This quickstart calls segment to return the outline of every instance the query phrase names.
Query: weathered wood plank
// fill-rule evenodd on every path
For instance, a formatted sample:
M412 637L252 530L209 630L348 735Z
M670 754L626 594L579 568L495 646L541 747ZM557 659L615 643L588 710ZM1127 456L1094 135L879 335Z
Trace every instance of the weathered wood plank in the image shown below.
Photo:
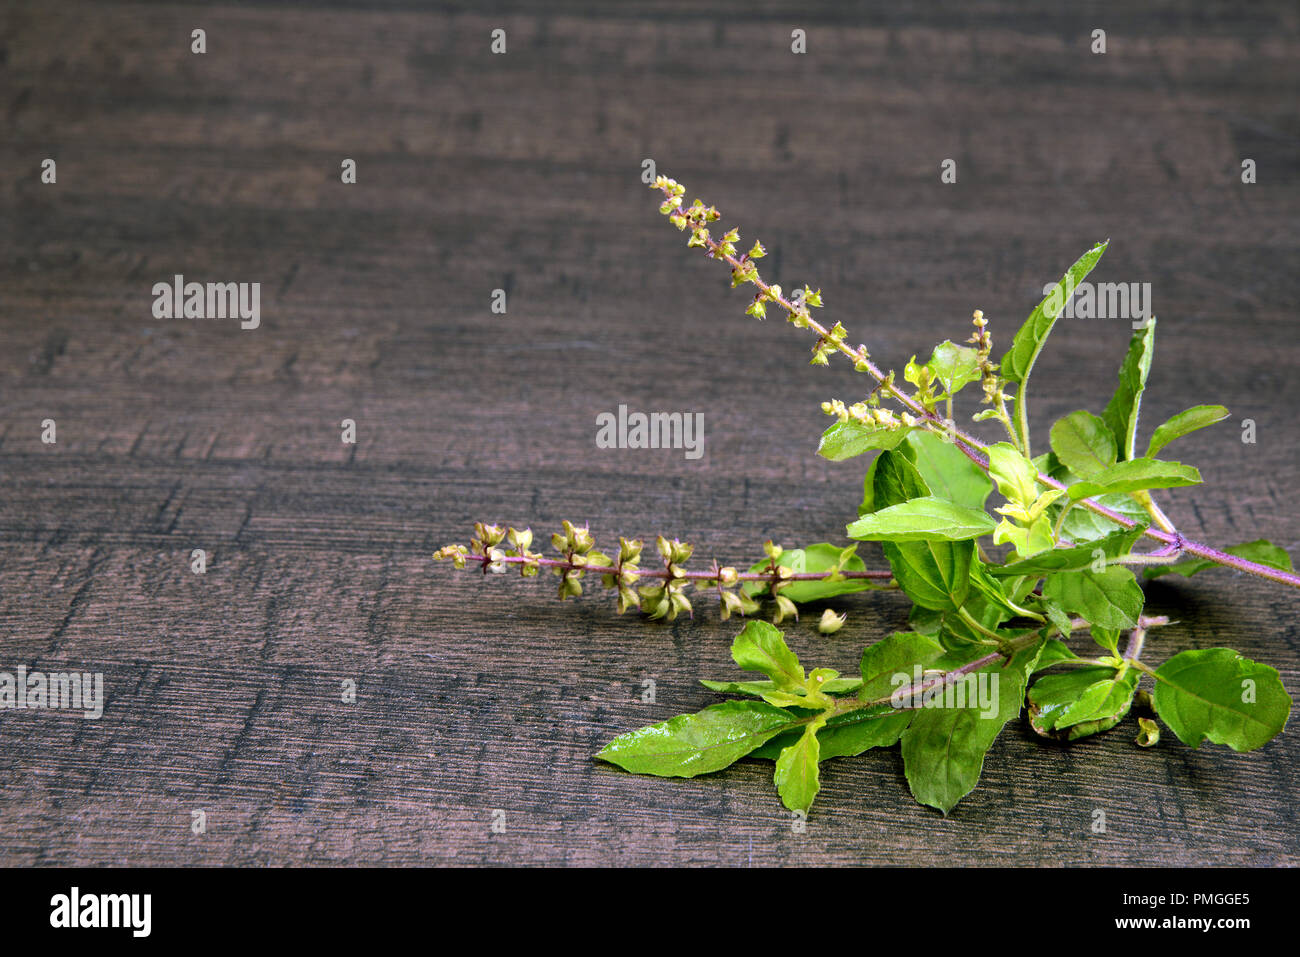
M589 760L612 734L717 700L696 679L731 675L728 625L711 610L667 626L615 615L603 597L558 606L551 583L456 574L428 557L479 517L549 530L565 518L589 522L598 536L678 534L726 562L752 561L766 537L792 543L839 537L860 495L861 468L813 459L822 400L860 387L847 369L808 369L801 334L777 322L746 323L719 267L685 251L637 177L647 155L767 245L775 279L822 287L831 314L892 365L964 330L971 308L983 308L1003 343L1049 281L1093 240L1113 238L1100 279L1152 282L1162 333L1143 415L1147 427L1197 401L1228 404L1234 420L1181 441L1179 456L1202 466L1207 486L1166 496L1186 534L1224 543L1266 536L1300 555L1300 476L1294 264L1300 195L1297 14L1292 4L1108 4L1032 14L991 0L885 10L834 3L738 5L724 18L685 2L523 5L249 5L198 12L184 5L10 3L0 19L0 511L0 666L103 670L109 698L103 718L0 712L0 863L1064 863L1297 863L1295 733L1250 756L1167 742L1138 754L1126 729L1067 748L1043 746L1017 724L992 749L981 786L946 820L911 802L896 752L828 763L809 832L795 836L759 762L695 781L643 781ZM1243 576L1217 573L1148 587L1151 607L1181 619L1153 640L1153 650L1229 644L1300 679L1300 600ZM1104 402L1129 333L1123 320L1063 321L1035 379L1039 420ZM151 286L179 272L197 280L262 282L262 328L244 332L234 322L153 319ZM705 412L706 456L596 449L594 415L617 407ZM850 621L833 639L796 624L790 641L804 657L851 672L863 644L901 626L905 603L888 595L837 600ZM809 29L809 55L787 52L792 27ZM509 54L488 53L488 31L509 29ZM1107 28L1111 53L1087 52L1092 27ZM187 52L192 27L208 29L209 54ZM337 182L342 157L358 159L358 185ZM58 158L57 186L38 183L43 157ZM1241 158L1258 161L1259 184L1239 184ZM943 158L958 159L958 185L938 183ZM509 291L507 317L487 311L496 287ZM189 572L191 548L208 550L206 575ZM359 444L340 443L341 419L357 420ZM1240 443L1241 418L1257 421L1258 444ZM57 419L58 445L40 443L44 418ZM657 680L658 703L639 701L645 677ZM208 813L208 833L191 833L191 811ZM357 681L357 703L341 702L343 680Z

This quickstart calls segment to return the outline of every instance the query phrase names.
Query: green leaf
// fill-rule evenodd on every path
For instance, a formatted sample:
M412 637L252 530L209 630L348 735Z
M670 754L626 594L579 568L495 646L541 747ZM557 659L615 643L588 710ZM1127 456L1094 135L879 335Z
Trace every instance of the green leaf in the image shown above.
M1097 540L1124 528L1116 523L1084 508L1072 508L1066 516L1062 530L1062 536L1072 542L1077 543ZM1097 503L1139 524L1144 524L1149 521L1149 517L1143 507L1127 494L1119 494L1096 497Z
M1135 444L1141 401L1152 361L1156 321L1153 316L1144 328L1133 334L1127 354L1121 365L1117 390L1105 409L1102 417L1114 436L1121 461L1135 458Z
M1017 716L1023 704L1027 674L1037 657L1039 646L1031 647L1016 654L1007 665L1000 660L977 671L976 675L997 676L996 704L991 717L986 717L978 707L923 707L915 711L914 718L900 739L906 777L913 795L920 803L937 808L945 814L978 783L986 753L1006 722ZM974 655L967 655L964 660L950 656L937 662L934 667L950 670L974 659Z
M919 605L914 604L908 615L908 624L911 629L924 634L933 636L938 634L941 626L943 613L935 610L927 609Z
M1119 629L1109 629L1096 625L1090 624L1090 633L1096 643L1113 654L1118 655L1118 644L1121 633Z
M873 748L893 746L912 719L913 712L883 706L878 709L864 709L834 716L817 732L821 761L842 757L855 757ZM785 749L798 742L801 735L800 731L790 731L771 739L752 752L748 757L776 761Z
M1053 638L1045 642L1033 668L1033 673L1039 672L1063 662L1079 660L1077 655L1059 639Z
M840 461L860 455L872 450L896 448L911 430L907 426L889 429L861 424L851 419L844 422L838 422L830 426L822 435L817 453L831 461Z
M1117 680L1117 669L1104 666L1085 666L1060 674L1049 675L1039 679L1029 690L1028 703L1031 728L1041 736L1073 740L1110 729L1126 716L1131 706L1141 672L1130 668Z
M976 538L992 531L996 524L985 512L959 506L938 498L928 496L900 503L861 517L846 528L848 537L856 539L902 542L935 539L957 541Z
M900 674L911 676L918 665L923 669L944 654L944 649L933 637L915 632L896 632L864 649L860 664L862 684L859 694L860 700L870 701L888 698L899 686L893 677Z
M1114 437L1104 421L1088 412L1080 410L1071 413L1056 422L1051 428L1050 437L1052 448L1059 461L1079 478L1089 478L1115 464L1117 453Z
M883 549L897 582L904 592L919 607L934 610L953 610L965 602L970 580L970 568L974 550L974 542L969 540L956 542L926 540L911 542L884 542Z
M927 431L914 431L908 437L906 446L919 473L931 494L968 508L982 511L993 486L985 472L958 449L955 443Z
M880 456L876 456L872 460L864 477L863 488L863 498L858 507L859 516L875 511L874 492L874 477L880 461ZM906 442L899 447L906 452L910 450Z
M1003 582L992 578L984 564L976 558L971 569L970 578L972 587L979 595L991 611L995 609L994 625L1005 619L1022 615L1024 610L1011 601ZM1012 583L1008 581L1004 584L1009 588Z
M1009 501L1028 507L1037 499L1037 471L1029 460L1009 443L1001 442L988 446L989 474L997 484L1000 493Z
M750 620L735 638L731 650L732 657L742 670L757 671L765 674L774 681L780 690L791 691L803 689L806 674L797 657L786 645L781 631L766 621Z
M774 775L774 782L785 806L788 810L808 812L820 787L819 782L818 764L820 759L820 751L817 733L819 722L815 721L806 727L798 742L785 748L777 760Z
M932 637L911 632L897 632L865 648L862 657L859 697L863 702L889 698L899 686L894 679L899 674L907 675L910 681L916 667L926 668L945 651ZM821 759L857 755L873 747L887 747L897 742L915 712L884 705L878 710L872 709L835 716L818 732ZM799 739L799 732L789 732L764 744L752 754L756 757L775 759ZM823 687L829 691L830 681Z
M1025 575L1039 576L1060 571L1075 571L1092 567L1097 558L1096 551L1100 549L1104 560L1113 559L1130 553L1133 545L1142 534L1144 525L1126 529L1119 529L1086 544L1067 547L1060 547L1041 552L1027 559L999 566L991 565L988 569L991 575L1011 577Z
M1150 489L1179 487L1200 484L1202 480L1199 471L1193 467L1174 462L1167 462L1145 458L1140 458L1121 462L1087 479L1081 480L1070 485L1068 491L1072 501L1099 495L1125 493Z
M1226 407L1219 405L1198 405L1177 414L1158 427L1151 436L1146 454L1147 457L1153 457L1169 443L1182 436L1214 424L1228 417L1229 411Z
M1054 603L1069 613L1084 618L1090 623L1104 628L1119 629L1134 627L1143 607L1144 597L1133 573L1124 566L1113 565L1098 573L1090 568L1052 574L1046 580L1043 590L1044 599Z
M1072 622L1070 616L1054 603L1045 600L1042 604L1043 612L1054 627L1063 635L1070 635L1072 631Z
M803 549L785 549L777 560L778 566L790 568L793 573L822 573L838 566L841 571L864 571L866 566L862 558L855 554L843 558L844 548L828 543L818 543ZM794 582L780 589L780 593L798 603L806 603L846 594L855 593L880 587L884 584L867 579L845 579L839 581L821 580ZM746 581L742 587L745 593L752 597L769 592L769 583L761 581ZM762 573L769 570L769 559L764 558L749 569L750 573Z
M913 717L911 712L892 709L887 713L875 715L854 722L834 727L824 727L818 734L820 746L820 759L824 761L832 758L857 756L872 748L889 747L896 744Z
M913 499L931 496L931 490L920 475L919 471L902 450L884 451L877 457L873 474L873 500L876 510L899 504Z
M955 394L968 384L981 378L977 349L958 345L946 340L935 347L927 366L949 394Z
M1004 518L996 527L993 540L995 545L1009 543L1013 545L1018 559L1027 558L1052 548L1054 544L1051 524L1046 515L1042 515L1025 527L1020 526Z
M1224 551L1237 557L1283 571L1294 571L1292 561L1286 551L1263 538L1254 541L1227 547ZM1147 566L1144 570L1146 577L1152 578L1171 573L1175 573L1187 577L1209 568L1222 567L1207 559L1193 559L1166 565Z
M617 737L595 756L599 759L617 765L631 772L669 777L691 777L725 768L752 751L777 734L798 725L799 720L787 711L756 701L727 701L707 708L697 714L681 715L659 724L646 727Z
M1212 648L1203 650L1184 651L1165 662L1155 671L1156 683L1152 698L1153 707L1159 716L1185 744L1196 749L1204 739L1227 745L1238 752L1259 748L1282 730L1289 714L1291 702L1275 669L1243 657L1230 649Z
M1027 379L1050 331L1062 312L1070 294L1095 266L1107 248L1108 240L1096 245L1077 260L1030 315L1016 334L1010 349L1001 359L1001 373L1010 381L1020 383Z

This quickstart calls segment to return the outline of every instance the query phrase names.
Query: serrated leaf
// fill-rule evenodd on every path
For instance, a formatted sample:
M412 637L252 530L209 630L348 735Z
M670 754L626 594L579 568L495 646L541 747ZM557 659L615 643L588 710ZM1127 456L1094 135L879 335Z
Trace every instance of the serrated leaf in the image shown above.
M1127 567L1111 565L1098 574L1090 568L1052 574L1046 580L1043 590L1044 599L1057 605L1068 613L1081 617L1091 623L1104 628L1121 629L1134 627L1143 607L1144 595L1133 574Z
M993 531L995 523L985 512L963 507L934 497L922 497L885 508L860 518L846 527L848 537L860 540L869 540L903 542L933 539L956 541L976 538Z
M1222 550L1231 555L1284 571L1294 571L1290 557L1285 550L1264 539L1259 539L1251 542L1230 546ZM1206 569L1223 567L1207 559L1194 559L1166 565L1147 566L1144 570L1146 577L1152 578L1167 574L1174 573L1188 577Z
M911 430L907 426L893 429L864 425L851 419L833 424L823 433L816 453L832 461L845 460L873 450L895 448L903 441Z
M1204 739L1228 746L1237 751L1248 751L1262 746L1282 730L1289 714L1291 703L1276 669L1243 657L1229 648L1182 651L1155 670L1156 683L1151 700L1155 711L1185 744L1196 749Z
M631 772L670 777L691 777L725 768L778 734L799 724L799 720L786 711L758 701L728 701L707 708L695 714L683 715L617 737L596 755L598 759L617 765Z
M1117 453L1115 439L1103 419L1082 410L1071 413L1054 423L1049 434L1053 451L1059 461L1078 477L1086 479L1099 473L1115 464Z
M1000 660L974 673L998 676L996 708L992 717L986 717L976 708L923 707L916 710L913 720L901 737L901 749L906 777L913 795L919 802L939 809L945 814L978 783L986 753L1006 722L1018 715L1024 701L1026 676L1038 656L1039 647L1032 646L1020 652L1005 667ZM935 667L949 669L961 666L961 660L949 657L936 662Z
M788 647L783 638L783 633L770 623L760 620L750 620L736 637L731 648L732 657L742 670L757 671L767 675L783 691L793 691L802 689L805 681L805 673L797 657Z
M820 749L817 734L819 723L815 721L807 726L797 742L785 748L777 759L774 774L774 782L785 806L788 810L808 812L820 787L818 766L820 758Z
M927 366L949 394L956 394L966 385L981 378L977 349L958 345L946 339L935 348Z
M1229 411L1226 407L1219 405L1198 405L1177 414L1158 427L1151 436L1146 454L1147 457L1153 457L1169 443L1182 436L1214 424L1228 417Z
M1021 383L1027 379L1052 328L1063 310L1069 295L1096 265L1108 246L1108 240L1094 246L1078 259L1033 311L1015 335L1011 348L1001 359L1001 374L1011 381Z
M1104 411L1102 417L1115 438L1120 460L1129 460L1135 458L1135 446L1141 401L1152 362L1156 321L1154 317L1132 336L1129 348L1121 365L1117 389Z
M1196 468L1178 463L1142 458L1117 463L1088 479L1083 479L1070 485L1068 491L1072 500L1094 497L1098 495L1125 493L1153 489L1189 486L1202 483L1201 475Z

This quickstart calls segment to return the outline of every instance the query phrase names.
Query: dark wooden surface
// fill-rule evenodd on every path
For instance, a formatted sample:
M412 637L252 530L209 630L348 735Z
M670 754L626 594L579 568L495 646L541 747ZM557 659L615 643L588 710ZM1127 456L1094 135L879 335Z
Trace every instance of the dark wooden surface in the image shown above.
M615 615L604 596L558 605L551 580L483 579L429 560L478 518L532 526L544 540L563 518L589 522L596 536L678 534L727 563L754 560L761 541L837 540L858 499L862 463L830 464L813 457L824 397L853 397L857 376L807 366L807 338L785 324L743 320L744 297L664 223L638 174L646 156L768 246L771 278L822 287L827 310L888 365L966 332L970 310L983 307L1003 345L1048 282L1094 240L1113 238L1098 280L1151 283L1161 330L1143 418L1147 429L1188 404L1223 401L1234 419L1182 442L1207 485L1163 497L1187 535L1225 544L1265 535L1300 555L1295 261L1300 194L1297 13L1294 4L1068 4L1029 15L1004 0L936 5L580 3L142 5L9 2L0 15L0 668L103 670L109 703L98 723L53 713L0 713L0 864L1297 863L1296 730L1249 755L1167 741L1140 752L1130 727L1066 748L1040 745L1019 721L991 749L980 787L946 819L911 801L896 750L828 763L807 834L794 835L762 762L687 782L636 778L589 759L614 734L716 701L695 679L736 674L727 650L736 628L711 610L667 626ZM1300 679L1299 600L1282 588L1218 572L1148 587L1150 607L1181 620L1154 637L1149 656L1226 644L1277 666L1293 695ZM1052 416L1105 403L1129 333L1122 320L1062 321L1035 377L1039 445ZM151 317L151 285L179 272L195 280L262 282L262 327ZM704 411L707 455L596 449L595 414L617 408ZM811 629L820 607L788 633L804 660L852 672L862 645L902 625L905 602L888 595L838 600L849 624L829 639ZM493 288L509 290L507 317L488 313ZM358 185L338 182L342 157L359 161ZM191 548L209 551L206 576L188 571ZM487 50L494 27L509 31L506 56ZM788 51L794 27L808 30L808 55ZM57 158L58 184L39 184L44 157ZM192 28L207 30L208 54L189 53ZM957 159L958 184L940 184L939 163ZM340 443L341 419L357 420L357 446ZM39 442L42 419L57 420L57 446ZM1259 183L1239 183L1244 157L1257 160ZM1088 52L1096 27L1108 30L1108 54ZM1257 421L1258 444L1240 442L1242 417ZM359 682L358 702L340 703L345 678ZM645 677L657 680L657 704L640 702ZM207 812L207 834L191 833L191 811Z

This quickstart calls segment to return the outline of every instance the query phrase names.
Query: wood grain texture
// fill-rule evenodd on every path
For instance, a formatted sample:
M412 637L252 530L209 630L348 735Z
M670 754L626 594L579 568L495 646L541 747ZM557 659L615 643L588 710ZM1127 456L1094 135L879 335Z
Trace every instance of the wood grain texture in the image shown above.
M1113 238L1098 280L1151 283L1161 330L1143 417L1146 429L1192 403L1223 402L1233 420L1180 441L1179 457L1202 466L1207 485L1161 497L1188 536L1224 544L1265 536L1300 555L1296 224L1300 209L1300 40L1293 3L1078 3L1031 15L1005 0L927 5L618 3L140 5L19 0L0 14L0 666L104 671L109 704L98 722L52 713L0 712L0 863L21 864L1089 864L1297 864L1296 730L1251 755L1166 741L1140 753L1129 727L1066 748L1040 744L1022 721L1011 724L988 756L981 785L946 820L909 798L896 750L829 762L807 834L793 834L762 762L689 782L636 778L589 759L613 734L717 701L696 679L732 675L729 624L711 610L667 626L615 615L604 596L558 605L552 583L457 574L429 556L480 518L550 530L568 517L599 536L677 534L727 563L755 560L760 542L838 539L859 498L862 466L813 458L823 398L855 395L851 370L807 367L808 341L784 323L743 320L744 296L665 225L638 174L646 156L769 247L766 275L823 288L827 310L888 365L965 333L970 310L982 307L1003 345L1048 282L1095 240ZM1150 607L1180 620L1152 640L1150 654L1227 644L1279 668L1293 696L1300 685L1300 599L1276 586L1217 572L1148 586ZM1038 445L1055 415L1104 404L1129 334L1124 320L1062 321L1034 379ZM151 317L151 286L177 272L195 280L262 282L262 327ZM704 411L707 455L596 449L595 414L617 408ZM849 623L830 639L801 622L788 636L804 660L853 672L861 646L902 625L906 603L891 595L838 599ZM491 289L508 290L508 316L489 314ZM489 54L489 31L508 29L508 54ZM808 30L809 54L789 53L791 28ZM209 551L206 576L188 571L190 549ZM339 183L341 158L358 160L358 184ZM58 159L58 184L39 184L44 157ZM188 52L193 27L208 31L208 54ZM1093 28L1108 30L1108 54L1088 52ZM940 184L939 163L957 159L958 184ZM342 418L358 422L356 447L339 442ZM57 446L39 442L43 418L58 421ZM1258 184L1239 183L1245 157L1258 162ZM1241 419L1256 420L1258 444L1240 442ZM639 701L644 677L657 680L657 704ZM191 810L207 811L208 833L191 834ZM358 681L357 703L339 702L343 679ZM494 808L506 810L506 833L489 830Z

